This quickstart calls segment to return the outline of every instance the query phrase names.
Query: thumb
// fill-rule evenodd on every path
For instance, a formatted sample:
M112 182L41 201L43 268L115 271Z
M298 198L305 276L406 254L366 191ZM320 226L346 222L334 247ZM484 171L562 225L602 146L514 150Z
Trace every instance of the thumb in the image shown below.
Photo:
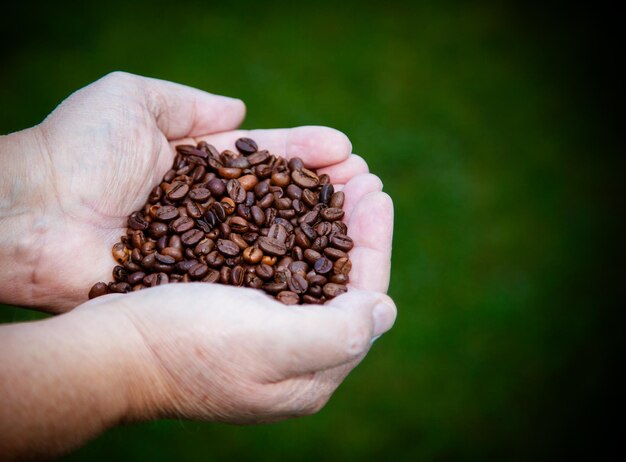
M239 99L216 95L194 88L172 82L140 76L123 72L114 72L101 79L98 83L114 87L115 93L121 92L128 92L128 96L141 98L146 108L163 134L170 140L192 137L234 129L238 127L244 119L246 110L244 103Z
M396 307L392 300L386 295L378 292L353 290L338 297L325 306L316 306L289 307L274 326L277 330L273 336L275 344L273 350L276 369L282 378L291 377L335 367L354 360L368 351L373 340L391 328L396 318Z

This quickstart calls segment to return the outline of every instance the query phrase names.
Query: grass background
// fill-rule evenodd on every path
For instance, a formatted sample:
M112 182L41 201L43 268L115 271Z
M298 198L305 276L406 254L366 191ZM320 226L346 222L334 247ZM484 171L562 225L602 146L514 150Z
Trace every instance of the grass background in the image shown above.
M114 429L69 456L68 460L383 460L538 460L596 447L599 435L604 448L611 440L602 422L609 401L604 389L611 375L615 333L613 284L624 272L614 269L621 164L614 141L609 68L603 68L606 31L600 33L597 10L573 11L570 6L480 2L381 2L376 6L361 2L116 2L104 4L53 4L31 12L28 5L16 6L2 18L3 69L0 75L0 134L36 124L68 94L115 69L171 80L244 99L249 107L245 128L322 124L336 127L350 136L355 150L381 178L396 207L391 293L400 308L396 327L374 346L366 361L353 372L323 411L312 417L271 425L246 427L176 421L161 421ZM40 314L11 307L0 307L0 323L42 318Z

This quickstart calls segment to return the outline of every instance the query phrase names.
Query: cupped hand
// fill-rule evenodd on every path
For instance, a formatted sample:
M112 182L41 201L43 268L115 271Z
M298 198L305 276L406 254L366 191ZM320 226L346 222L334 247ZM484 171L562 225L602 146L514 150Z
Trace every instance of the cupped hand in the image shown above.
M37 305L54 312L65 311L86 300L89 288L99 280L111 280L112 265L111 247L124 234L128 215L143 206L151 190L171 167L175 145L205 138L220 149L233 148L235 139L245 134L254 138L261 147L279 155L302 157L306 163L328 173L336 184L345 184L347 207L354 206L360 197L381 190L379 179L367 174L367 166L361 158L352 154L349 140L338 131L323 127L303 127L273 130L233 131L245 117L245 106L240 100L216 95L169 82L117 72L105 77L71 95L41 124L34 129L38 148L29 162L44 174L38 190L29 195L35 224L27 250L34 263L30 299L23 304ZM382 238L387 241L372 244L365 236L363 250L353 252L354 277L365 280L390 271L388 264L380 266L374 263L365 271L359 261L381 260L376 246L390 245L391 223ZM390 200L378 192L369 199L388 215L392 213ZM355 220L354 227L369 226L367 218ZM385 290L386 282L370 289Z

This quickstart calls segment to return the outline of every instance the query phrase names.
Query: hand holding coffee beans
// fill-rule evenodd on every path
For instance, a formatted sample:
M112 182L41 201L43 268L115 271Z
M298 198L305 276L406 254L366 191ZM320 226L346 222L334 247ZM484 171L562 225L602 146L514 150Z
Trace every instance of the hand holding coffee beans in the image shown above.
M304 166L303 161L296 157L289 160L258 149L256 142L248 137L236 140L237 152L226 150L220 153L215 147L202 141L196 146L179 144L173 166L165 175L161 184L153 189L144 208L129 215L127 233L113 246L112 253L118 264L113 270L113 283L98 282L90 289L89 299L110 293L124 293L164 284L195 281L210 282L261 289L285 304L320 304L345 292L352 266L348 253L354 247L343 219L344 193L335 190L327 174L320 175Z

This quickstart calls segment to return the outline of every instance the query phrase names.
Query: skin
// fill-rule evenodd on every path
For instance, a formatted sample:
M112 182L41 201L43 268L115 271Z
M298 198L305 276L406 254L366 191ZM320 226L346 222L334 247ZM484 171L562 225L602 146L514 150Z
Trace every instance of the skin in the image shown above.
M72 94L41 125L0 138L0 302L30 307L60 315L41 321L0 326L0 454L8 460L60 455L119 423L169 417L237 423L260 423L311 414L320 410L350 371L363 359L375 339L391 328L397 315L394 303L386 294L389 281L393 207L378 178L370 173L364 160L351 152L350 142L341 132L323 127L244 131L236 129L246 114L241 100L214 95L173 83L115 72ZM276 154L300 157L309 165L329 174L334 184L345 192L345 219L355 243L349 291L324 306L286 307L260 291L202 283L167 285L124 295L111 294L87 302L87 289L96 281L109 280L112 267L111 247L123 233L128 215L142 206L150 191L170 167L176 144L205 140L220 149L234 149L234 141L241 136L252 136L260 146Z

